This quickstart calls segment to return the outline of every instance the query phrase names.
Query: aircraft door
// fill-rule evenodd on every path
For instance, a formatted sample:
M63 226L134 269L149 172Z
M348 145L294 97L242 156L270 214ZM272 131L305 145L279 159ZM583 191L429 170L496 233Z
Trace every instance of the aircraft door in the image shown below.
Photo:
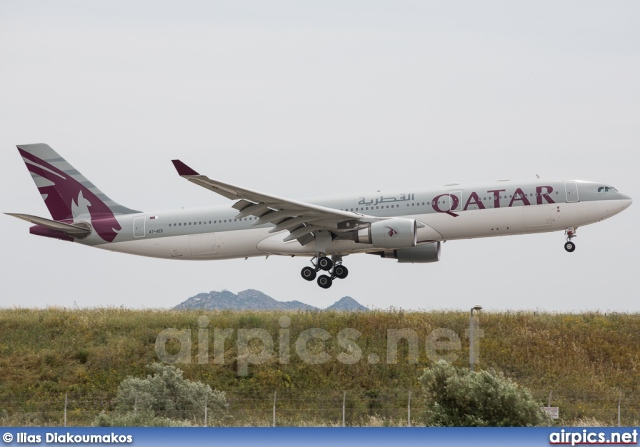
M579 200L578 187L577 183L565 183L566 199L566 203L578 202Z
M134 218L134 238L144 238L146 233L145 230L145 225L146 217L136 217L138 218Z

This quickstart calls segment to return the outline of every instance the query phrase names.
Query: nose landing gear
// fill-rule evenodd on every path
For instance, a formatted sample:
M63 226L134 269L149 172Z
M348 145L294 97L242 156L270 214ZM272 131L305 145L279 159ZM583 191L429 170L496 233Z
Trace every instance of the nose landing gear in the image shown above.
M331 287L334 279L342 279L346 278L348 274L348 270L342 263L342 255L333 255L329 258L323 254L320 254L311 260L313 267L304 267L301 272L301 276L308 281L313 281L317 276L317 272L321 270L329 272L331 273L327 275L321 275L317 277L317 283L322 288L327 289Z
M565 234L567 239L567 241L564 245L565 250L568 252L572 252L576 249L575 243L572 242L572 239L577 236L575 227L570 227L565 230Z

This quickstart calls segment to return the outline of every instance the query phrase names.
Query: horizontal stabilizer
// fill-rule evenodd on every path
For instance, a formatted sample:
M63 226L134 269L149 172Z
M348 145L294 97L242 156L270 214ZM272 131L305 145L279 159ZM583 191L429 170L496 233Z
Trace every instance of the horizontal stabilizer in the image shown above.
M62 232L68 235L76 237L81 237L89 235L91 233L91 229L71 224L64 223L32 215L12 213L4 213L6 214L49 229Z

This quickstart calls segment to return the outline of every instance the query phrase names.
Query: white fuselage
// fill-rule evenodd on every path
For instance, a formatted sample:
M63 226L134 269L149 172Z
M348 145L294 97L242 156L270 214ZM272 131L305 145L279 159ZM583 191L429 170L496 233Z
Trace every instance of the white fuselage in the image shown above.
M504 181L473 185L452 185L431 189L352 196L337 196L306 201L317 205L379 217L406 217L415 219L425 225L420 231L418 243L557 231L598 222L619 213L631 204L631 199L619 193L599 194L598 183L541 179L519 181ZM269 233L273 224L254 226L257 217L234 218L238 211L230 207L221 206L195 209L165 211L115 216L122 228L113 242L107 243L95 234L77 242L113 251L152 257L172 259L210 260L272 255L290 255L315 256L319 251L315 241L303 246L296 240L283 242L288 232ZM378 251L379 247L344 239L334 239L321 251L328 254L350 254Z

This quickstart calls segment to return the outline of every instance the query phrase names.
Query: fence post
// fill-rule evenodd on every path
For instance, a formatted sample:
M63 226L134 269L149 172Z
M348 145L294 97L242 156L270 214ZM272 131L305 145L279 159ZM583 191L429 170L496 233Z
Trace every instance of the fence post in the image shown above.
M621 425L621 406L622 392L621 390L619 395L618 410L618 420L617 418L618 427L622 426Z
M347 425L345 424L346 420L345 414L346 412L346 391L343 391L343 395L342 414L342 426L344 427Z
M207 422L208 422L207 418L208 414L208 398L207 394L205 394L204 409L204 426L207 427Z
M551 407L552 393L552 391L550 391L548 401L548 407Z
M276 401L277 391L274 391L273 410L273 427L277 426L276 425Z
M69 394L65 393L65 397L64 412L64 427L67 427L67 413L68 399L68 395Z
M408 394L408 427L411 427L411 391L409 391Z

